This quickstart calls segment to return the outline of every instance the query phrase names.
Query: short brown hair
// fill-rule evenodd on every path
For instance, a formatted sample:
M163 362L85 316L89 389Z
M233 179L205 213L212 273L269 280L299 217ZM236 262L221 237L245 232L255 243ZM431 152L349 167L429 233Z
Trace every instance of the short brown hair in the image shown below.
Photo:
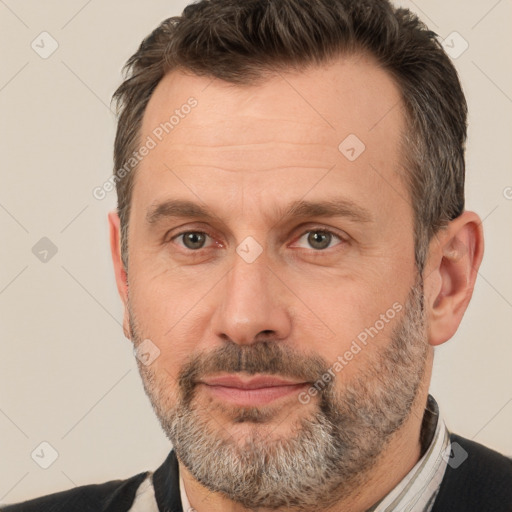
M348 53L361 52L369 53L392 77L400 90L406 113L406 128L401 139L406 181L414 213L415 235L415 257L419 272L423 271L429 243L433 235L448 222L461 214L464 208L465 151L467 106L455 68L434 34L408 9L394 8L388 0L202 0L186 7L181 15L167 19L146 38L125 66L126 79L114 93L119 115L114 154L115 169L121 169L137 147L145 108L155 88L165 74L179 67L201 76L213 77L238 85L254 84L275 72L292 68L300 70L311 64L321 64ZM128 270L128 230L134 171L122 179L116 179L121 232L121 251L124 266Z

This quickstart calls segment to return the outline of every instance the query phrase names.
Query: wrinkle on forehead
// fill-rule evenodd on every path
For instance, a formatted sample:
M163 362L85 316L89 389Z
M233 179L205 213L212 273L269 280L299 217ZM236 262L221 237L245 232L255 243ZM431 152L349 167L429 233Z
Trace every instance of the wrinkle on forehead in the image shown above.
M369 59L355 59L346 57L338 60L331 65L312 68L307 73L291 72L283 73L258 85L240 87L219 80L187 74L177 70L166 75L157 86L148 104L144 117L142 135L147 134L194 96L198 104L172 131L167 138L177 143L193 140L198 144L211 145L257 142L277 138L281 140L290 138L298 142L317 141L336 146L348 133L356 133L363 139L372 139L376 136L393 136L393 129L402 125L401 99L401 95L390 75Z
M208 146L197 144L169 144L162 152L163 161L171 162L174 169L198 168L203 167L229 172L259 172L297 168L321 170L328 169L334 165L339 157L337 146L313 143L293 143L274 140L251 144L235 144L216 146Z

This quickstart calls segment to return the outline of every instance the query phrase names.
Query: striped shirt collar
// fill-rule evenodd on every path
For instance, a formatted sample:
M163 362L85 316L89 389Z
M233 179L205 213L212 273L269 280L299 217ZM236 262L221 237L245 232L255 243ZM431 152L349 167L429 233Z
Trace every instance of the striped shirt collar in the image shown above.
M392 491L366 512L389 512L393 511L406 512L427 512L431 511L447 466L450 452L450 443L449 434L443 419L440 414L438 405L433 397L429 395L423 419L421 437L423 455L417 463Z
M429 395L423 419L421 433L422 457L410 471L392 491L366 512L389 512L393 511L406 512L427 512L431 511L446 469L450 451L449 433L441 416L438 405L433 397ZM180 476L180 489L182 504L184 512L195 512L188 499L182 477Z

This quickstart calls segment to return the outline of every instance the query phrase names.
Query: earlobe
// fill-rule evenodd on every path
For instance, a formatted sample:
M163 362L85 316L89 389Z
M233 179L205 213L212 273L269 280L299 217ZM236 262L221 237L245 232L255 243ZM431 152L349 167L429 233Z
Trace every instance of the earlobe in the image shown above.
M449 223L438 235L431 247L429 260L431 264L425 279L428 284L429 294L426 301L428 319L429 343L434 346L442 344L453 336L459 326L471 298L479 268L483 255L483 232L480 219L474 212L466 212Z

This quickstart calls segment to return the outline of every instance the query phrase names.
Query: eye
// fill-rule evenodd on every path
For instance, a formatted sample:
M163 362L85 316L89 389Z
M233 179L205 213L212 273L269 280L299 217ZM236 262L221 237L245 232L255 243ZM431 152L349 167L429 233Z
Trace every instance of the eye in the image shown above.
M181 239L181 245L187 249L196 250L203 249L208 238L212 238L206 233L198 231L188 231L179 234L172 238L173 241Z
M312 248L319 251L330 248L332 246L331 243L336 240L343 242L343 239L339 236L328 230L322 229L317 229L313 230L310 230L303 234L297 241L298 244L305 243L310 246L304 248Z

